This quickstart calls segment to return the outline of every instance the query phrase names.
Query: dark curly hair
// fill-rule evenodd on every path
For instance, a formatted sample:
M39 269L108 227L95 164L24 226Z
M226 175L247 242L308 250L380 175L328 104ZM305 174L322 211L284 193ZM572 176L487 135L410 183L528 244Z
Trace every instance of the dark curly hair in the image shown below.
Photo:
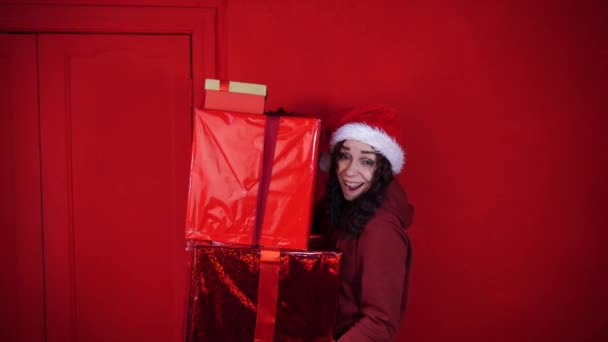
M388 186L393 179L393 174L389 160L380 153L376 153L376 166L370 187L366 192L352 201L348 201L344 198L336 172L337 165L337 161L341 154L341 147L345 141L340 141L335 146L331 155L331 166L329 172L329 178L326 191L327 208L330 222L332 226L342 230L353 236L358 236L363 230L368 221L375 213L377 209L383 201Z

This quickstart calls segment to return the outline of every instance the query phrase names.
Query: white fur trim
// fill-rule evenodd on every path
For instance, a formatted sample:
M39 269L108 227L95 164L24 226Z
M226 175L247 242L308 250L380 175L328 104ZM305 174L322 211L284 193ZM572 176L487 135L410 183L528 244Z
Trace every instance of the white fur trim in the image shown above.
M363 142L371 146L377 151L386 157L390 161L393 173L398 174L402 169L405 163L405 152L393 137L388 135L384 130L367 125L363 123L349 123L338 128L332 135L330 142L330 151L332 151L334 146L340 141L348 139Z

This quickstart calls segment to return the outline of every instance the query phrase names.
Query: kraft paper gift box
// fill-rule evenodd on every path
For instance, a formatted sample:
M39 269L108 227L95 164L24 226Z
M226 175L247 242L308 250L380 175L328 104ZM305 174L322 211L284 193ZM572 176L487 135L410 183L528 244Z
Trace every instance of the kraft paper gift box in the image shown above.
M267 91L266 85L241 82L212 79L205 79L205 95L203 108L209 109L253 113L263 113Z

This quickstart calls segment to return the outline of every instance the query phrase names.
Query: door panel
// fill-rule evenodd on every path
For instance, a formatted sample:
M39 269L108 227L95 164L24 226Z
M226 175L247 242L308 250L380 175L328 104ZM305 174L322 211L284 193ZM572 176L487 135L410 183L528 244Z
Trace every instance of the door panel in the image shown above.
M191 125L190 41L188 35L74 35L42 34L39 40L40 78L40 111L42 150L42 169L48 341L126 341L130 340L173 341L182 339L185 307L186 270L183 227L187 194Z
M0 316L3 322L0 326L0 341L40 341L44 339L44 300L43 287L40 164L36 51L36 36L32 34L24 35L0 34L0 233L0 304Z

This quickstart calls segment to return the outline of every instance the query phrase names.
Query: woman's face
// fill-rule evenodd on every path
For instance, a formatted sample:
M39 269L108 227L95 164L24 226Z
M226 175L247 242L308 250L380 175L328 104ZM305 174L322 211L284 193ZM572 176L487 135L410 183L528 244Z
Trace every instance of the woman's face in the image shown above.
M337 163L337 177L341 187L344 198L348 201L352 201L364 193L370 188L376 166L376 162L377 158L376 153L372 147L365 143L354 140L345 140L341 148Z

